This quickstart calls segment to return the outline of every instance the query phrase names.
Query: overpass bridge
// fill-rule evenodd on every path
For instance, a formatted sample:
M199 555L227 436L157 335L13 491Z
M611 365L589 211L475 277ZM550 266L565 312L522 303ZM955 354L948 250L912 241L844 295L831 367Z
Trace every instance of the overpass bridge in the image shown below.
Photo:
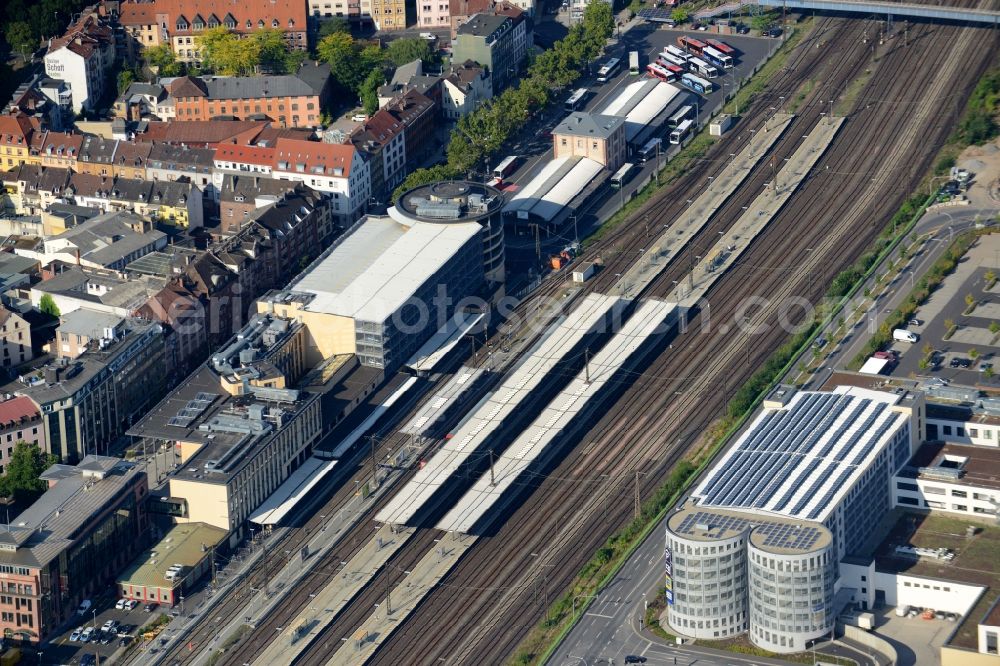
M775 8L794 11L809 10L887 15L891 18L902 17L929 20L943 20L998 25L1000 21L1000 11L966 8L960 8L922 3L904 2L892 2L885 0L736 0L720 6L700 10L694 14L694 18L699 20L736 12L748 7L752 11L758 8L768 9Z

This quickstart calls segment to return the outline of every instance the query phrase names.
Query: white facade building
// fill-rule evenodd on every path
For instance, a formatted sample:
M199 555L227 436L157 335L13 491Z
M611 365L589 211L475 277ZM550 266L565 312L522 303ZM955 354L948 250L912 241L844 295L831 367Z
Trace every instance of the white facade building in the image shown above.
M276 142L274 167L271 176L277 179L301 182L332 197L334 219L341 224L349 224L359 219L365 210L371 195L371 179L369 165L351 144L334 144L282 138Z
M93 110L104 92L107 78L107 74L115 59L115 45L110 28L100 24L96 16L90 15L83 18L71 27L64 36L52 41L44 58L46 76L66 82L72 92L72 110L76 113L86 110Z

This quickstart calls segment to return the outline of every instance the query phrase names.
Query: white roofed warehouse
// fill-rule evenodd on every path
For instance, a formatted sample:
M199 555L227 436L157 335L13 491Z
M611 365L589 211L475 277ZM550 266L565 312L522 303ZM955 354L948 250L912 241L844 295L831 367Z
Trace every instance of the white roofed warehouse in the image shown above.
M831 392L802 391L779 386L764 403L764 410L714 467L706 473L688 501L669 518L666 533L666 583L671 631L698 638L722 638L748 632L752 643L777 653L804 651L810 641L829 634L839 613L853 601L857 591L841 583L840 561L863 551L882 519L893 507L892 484L895 473L907 464L922 439L926 419L923 393L899 389L889 392L840 385Z

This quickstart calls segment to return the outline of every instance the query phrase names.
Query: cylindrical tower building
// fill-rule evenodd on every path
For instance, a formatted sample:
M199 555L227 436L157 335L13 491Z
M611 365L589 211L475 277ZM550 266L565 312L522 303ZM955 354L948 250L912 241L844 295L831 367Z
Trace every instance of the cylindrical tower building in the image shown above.
M753 643L773 652L786 653L806 650L808 641L830 634L835 621L832 608L836 567L836 558L832 535L825 527L817 524L779 524L758 525L750 532L748 550L750 639Z
M413 188L401 195L394 206L388 209L388 216L403 224L409 224L415 221L441 224L476 221L482 226L483 261L485 276L494 289L504 282L504 231L502 215L504 196L500 191L488 185L466 181L441 181Z

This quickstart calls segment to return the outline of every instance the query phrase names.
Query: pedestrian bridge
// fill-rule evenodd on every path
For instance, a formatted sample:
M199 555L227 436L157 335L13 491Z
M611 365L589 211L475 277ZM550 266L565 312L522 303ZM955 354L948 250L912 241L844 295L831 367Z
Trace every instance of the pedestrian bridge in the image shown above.
M758 5L795 11L804 9L869 14L883 14L895 17L905 17L991 24L996 25L1000 24L1000 12L991 10L937 6L919 3L894 2L865 0L757 0Z

